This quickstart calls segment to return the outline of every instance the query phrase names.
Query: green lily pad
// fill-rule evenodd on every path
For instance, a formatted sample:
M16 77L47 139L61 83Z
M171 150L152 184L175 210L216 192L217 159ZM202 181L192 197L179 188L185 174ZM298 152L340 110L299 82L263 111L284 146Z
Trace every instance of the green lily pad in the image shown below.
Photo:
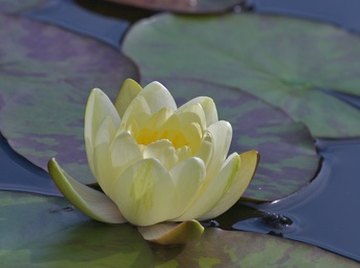
M198 79L244 90L284 110L294 119L304 122L310 129L312 134L319 137L351 137L360 136L359 110L327 93L327 89L360 96L360 37L330 25L286 17L245 14L232 14L216 17L199 18L166 14L142 21L133 27L126 37L123 48L127 55L131 56L140 67L143 81L166 78Z
M44 267L48 268L57 267L185 267L250 267L311 267L316 264L318 268L327 267L359 267L356 263L350 260L309 245L272 236L232 231L224 231L212 228L207 229L201 239L183 246L169 247L146 243L135 228L127 224L115 225L98 223L90 220L75 210L62 198L40 196L23 193L7 192L0 192L0 263L1 267Z
M0 233L1 237L0 244L0 267L87 267L119 267L119 263L123 267L151 267L153 263L153 255L148 245L134 227L127 224L117 225L108 225L89 220L80 213L73 209L65 199L8 192L0 192Z
M185 13L206 13L223 12L230 9L234 6L243 2L243 0L220 0L222 1L214 0L155 0L151 1L145 0L107 0L109 1L121 4L129 5L146 9L155 10L173 11Z
M48 0L29 0L25 1L21 0L0 0L0 13L12 14L24 12L40 6L48 2Z
M55 157L59 160L69 173L85 182L93 181L92 176L89 170L84 149L83 133L84 125L83 121L86 101L91 89L95 87L101 88L111 97L115 97L124 79L129 77L138 78L137 70L132 62L118 51L98 41L69 32L56 27L29 20L25 18L0 15L0 25L7 25L0 28L0 81L0 129L14 149L35 164L45 169L48 161L51 157Z
M243 232L225 231L213 228L208 228L205 232L201 240L196 243L189 244L182 248L172 248L154 247L156 264L157 268L198 267L266 267L270 268L295 267L358 267L358 263L328 252L316 247L272 236Z
M233 137L230 152L242 152L254 149L260 153L260 161L254 178L242 197L264 201L272 201L287 196L308 184L310 180L314 178L319 166L319 160L312 137L304 124L293 121L289 116L279 109L239 89L194 79L176 79L163 77L158 80L163 82L174 96L179 104L197 96L206 95L212 97L216 103L220 119L228 120L233 125Z

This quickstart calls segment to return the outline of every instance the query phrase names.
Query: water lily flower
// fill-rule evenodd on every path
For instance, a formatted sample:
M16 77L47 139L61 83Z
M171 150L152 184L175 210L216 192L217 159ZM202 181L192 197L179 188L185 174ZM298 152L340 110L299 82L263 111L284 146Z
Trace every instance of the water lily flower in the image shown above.
M51 159L48 166L51 177L67 199L87 215L96 220L108 223L121 223L128 222L137 226L145 239L164 244L183 243L202 234L203 228L198 220L211 219L223 213L237 202L247 187L254 174L258 161L257 151L249 151L241 154L233 153L227 156L232 138L232 128L229 122L219 120L216 107L213 100L208 97L196 97L178 108L172 96L166 88L158 82L152 82L143 88L133 80L129 79L124 82L114 105L105 93L98 89L92 89L86 106L84 135L88 162L92 172L103 192L97 191L76 181L59 166L55 159Z

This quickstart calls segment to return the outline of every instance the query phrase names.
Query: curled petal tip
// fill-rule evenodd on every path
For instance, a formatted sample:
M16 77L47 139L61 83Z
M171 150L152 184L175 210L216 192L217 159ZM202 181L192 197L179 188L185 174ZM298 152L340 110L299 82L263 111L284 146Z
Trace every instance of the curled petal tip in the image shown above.
M183 244L200 238L204 230L204 228L198 221L194 220L189 220L191 221L187 221L179 223L162 223L147 227L138 227L139 232L141 233L145 240L155 243L163 245L170 245Z

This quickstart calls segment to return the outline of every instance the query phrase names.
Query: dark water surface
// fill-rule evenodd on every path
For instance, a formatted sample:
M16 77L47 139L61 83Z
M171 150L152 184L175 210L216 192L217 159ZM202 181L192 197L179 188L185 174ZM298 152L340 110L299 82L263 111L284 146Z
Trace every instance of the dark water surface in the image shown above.
M360 199L360 138L351 140L320 140L316 143L320 153L324 158L321 169L317 177L306 187L287 198L268 204L251 206L259 211L253 210L249 207L239 206L231 210L231 219L226 219L226 215L217 220L222 228L268 233L313 244L348 257L360 261L360 215L359 211ZM237 221L236 216L237 212L243 220ZM247 212L239 211L246 208Z

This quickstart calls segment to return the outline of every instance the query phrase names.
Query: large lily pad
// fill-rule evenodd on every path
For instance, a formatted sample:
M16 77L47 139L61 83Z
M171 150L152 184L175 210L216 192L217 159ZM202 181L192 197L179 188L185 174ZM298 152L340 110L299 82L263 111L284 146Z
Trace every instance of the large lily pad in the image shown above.
M243 2L243 0L189 0L155 0L151 1L145 0L108 0L116 3L129 5L147 9L155 10L159 10L174 11L188 13L206 13L223 12L238 4Z
M24 18L1 15L0 24L7 27L0 27L0 81L0 129L14 149L37 165L45 169L49 158L55 156L71 174L85 182L92 181L84 150L83 133L83 119L86 100L91 89L97 87L104 89L110 96L114 97L124 79L131 76L137 79L137 70L131 61L116 50L97 41L68 32L56 27L29 20Z
M0 192L0 208L1 212L0 229L1 238L0 243L0 267L84 267L88 265L92 267L119 267L119 263L124 267L152 267L153 257L149 247L135 228L127 224L119 225L107 225L91 221L71 207L68 202L61 198L53 198L25 194L6 192Z
M119 225L109 225L97 223L89 220L77 212L62 198L47 197L25 194L6 192L0 192L0 207L1 211L0 230L0 263L1 267L88 267L234 267L242 266L247 267L306 267L313 266L315 262L318 267L359 267L356 263L352 261L325 251L315 247L271 236L248 233L224 231L217 229L207 229L201 239L193 243L180 247L151 246L144 241L134 228L127 224Z
M0 0L0 13L14 14L23 12L28 11L35 8L43 5L49 1L47 0L29 0L25 1L21 0Z
M297 120L305 122L315 136L326 137L352 137L360 135L359 110L329 94L324 90L334 90L350 94L360 95L360 40L357 36L332 26L316 22L277 16L263 16L247 14L232 14L216 17L198 18L166 14L140 22L129 32L124 44L124 51L138 63L144 82L165 77L180 77L186 79L194 78L243 89L281 108Z
M308 183L315 175L318 169L319 159L314 144L313 139L305 125L295 122L281 110L239 89L198 80L186 79L176 79L164 77L160 80L166 85L177 100L179 104L197 96L206 95L212 97L217 105L220 119L228 120L233 125L233 139L230 152L242 152L247 150L256 149L260 154L260 162L254 178L244 194L247 198L265 201L270 201L282 198L296 191Z

